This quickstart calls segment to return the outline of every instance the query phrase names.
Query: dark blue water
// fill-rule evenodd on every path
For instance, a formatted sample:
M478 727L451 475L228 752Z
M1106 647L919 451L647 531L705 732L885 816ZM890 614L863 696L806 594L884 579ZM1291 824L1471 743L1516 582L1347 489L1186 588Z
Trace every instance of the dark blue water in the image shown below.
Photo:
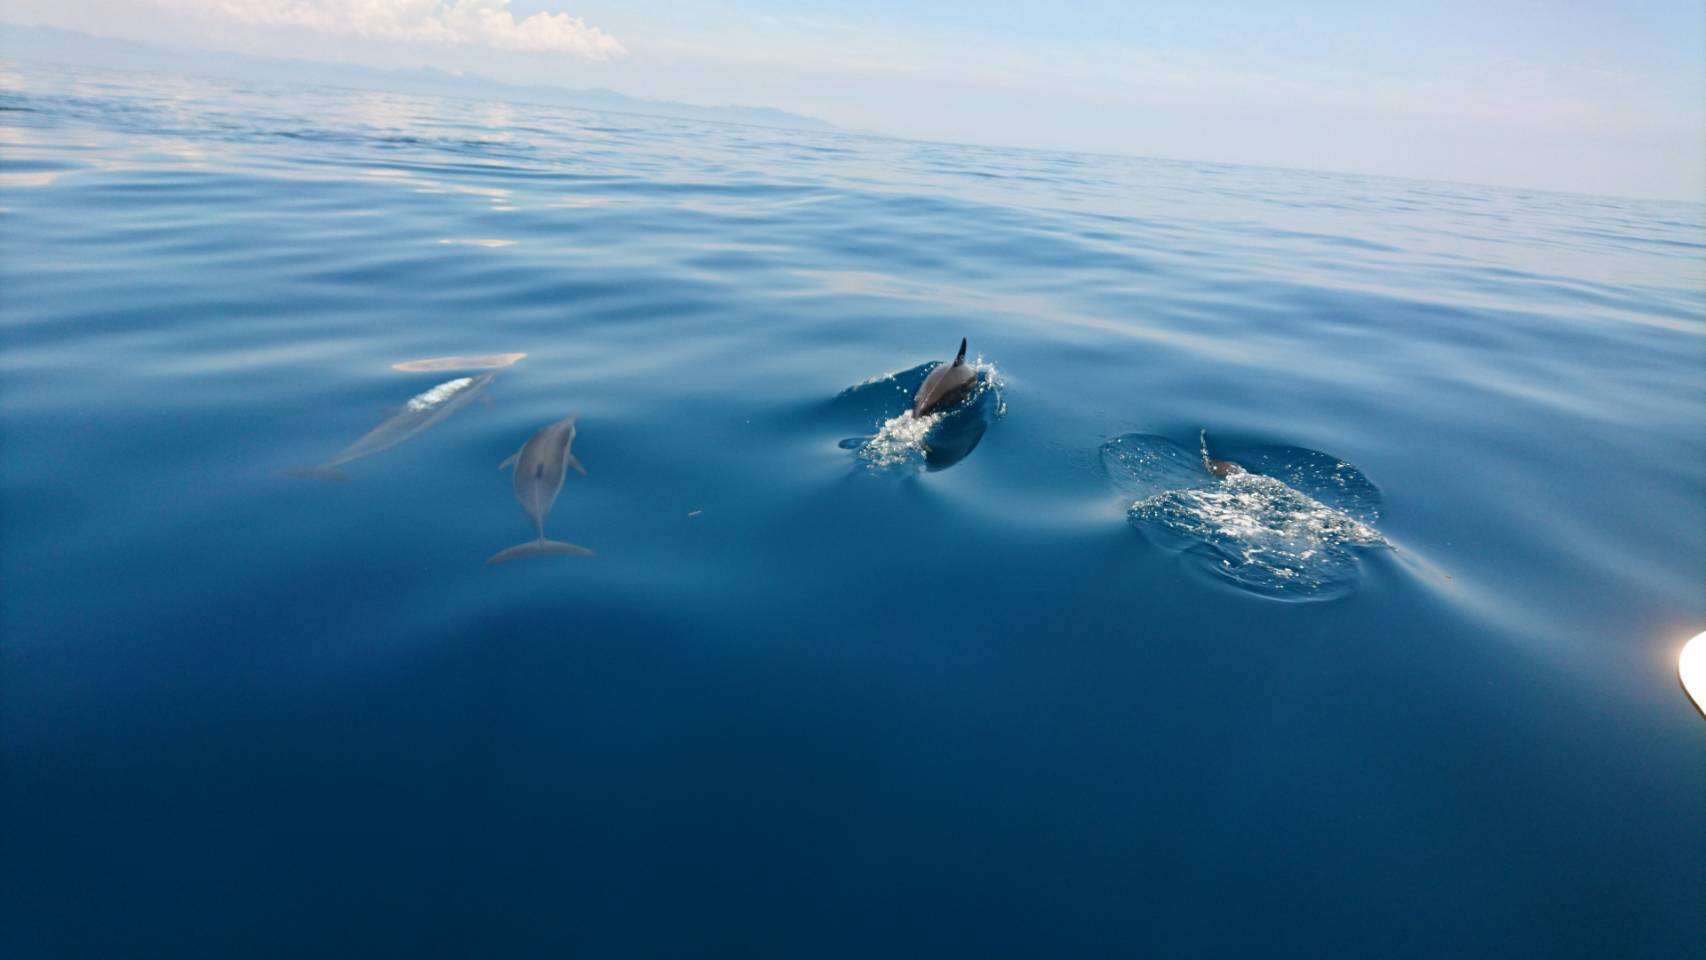
M125 956L1685 956L1706 941L1706 729L1675 681L1676 649L1706 624L1706 207L1336 175L955 146L324 89L290 89L9 63L0 95L0 878L0 955ZM544 532L597 553L485 563L535 532L498 464L540 428L574 413L576 458ZM342 464L343 483L285 473L324 464L400 410L431 405L490 373L474 395L395 444ZM927 425L903 416L918 382L967 336L979 387ZM525 352L511 367L400 372L406 360Z

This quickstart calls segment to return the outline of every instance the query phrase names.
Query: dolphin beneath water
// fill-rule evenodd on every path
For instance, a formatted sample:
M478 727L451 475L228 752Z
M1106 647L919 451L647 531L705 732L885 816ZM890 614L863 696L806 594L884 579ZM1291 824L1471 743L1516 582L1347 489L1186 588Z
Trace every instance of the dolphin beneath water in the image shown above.
M921 417L936 410L950 407L964 396L976 382L976 373L972 366L965 363L967 341L963 337L958 353L951 364L942 364L933 369L915 395L912 411L914 417Z
M577 415L573 415L540 429L518 451L500 464L499 469L513 467L513 488L517 499L536 524L536 539L499 552L488 559L488 565L523 557L558 555L593 556L593 550L573 544L545 539L542 520L551 509L563 485L567 468L572 467L584 476L587 471L569 450L576 433L575 424Z
M1247 472L1243 467L1236 463L1226 460L1212 459L1209 455L1206 439L1206 428L1200 432L1201 451L1204 467L1209 473L1221 479Z
M316 477L341 481L348 479L338 466L385 451L401 444L442 421L481 395L495 375L489 373L446 381L412 398L366 434L319 466L285 471L292 475Z

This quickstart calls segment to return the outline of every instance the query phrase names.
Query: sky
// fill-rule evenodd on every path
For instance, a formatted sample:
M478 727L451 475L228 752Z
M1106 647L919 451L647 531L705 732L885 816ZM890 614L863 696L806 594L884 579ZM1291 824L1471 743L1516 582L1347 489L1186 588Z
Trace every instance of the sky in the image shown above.
M923 139L1355 172L1706 202L1706 3L1701 0L1348 2L1021 0L998 4L965 0L844 0L653 2L642 0L4 0L3 19L167 45L393 67L429 66L514 82L607 87L632 96L710 105L771 106L864 131Z

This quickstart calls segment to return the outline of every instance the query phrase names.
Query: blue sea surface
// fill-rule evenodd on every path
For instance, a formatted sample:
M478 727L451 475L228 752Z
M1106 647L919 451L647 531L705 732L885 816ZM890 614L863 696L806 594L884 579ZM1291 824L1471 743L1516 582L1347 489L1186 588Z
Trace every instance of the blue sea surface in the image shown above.
M1334 174L965 146L365 92L64 68L0 63L0 954L8 958L402 956L1683 957L1706 944L1706 726L1676 682L1679 644L1706 625L1706 206ZM597 554L486 562L536 533L499 464L539 430L574 413L576 459L542 530ZM911 393L966 337L978 387L953 408L913 419ZM409 360L525 352L513 365L396 370ZM335 481L310 474L380 427Z

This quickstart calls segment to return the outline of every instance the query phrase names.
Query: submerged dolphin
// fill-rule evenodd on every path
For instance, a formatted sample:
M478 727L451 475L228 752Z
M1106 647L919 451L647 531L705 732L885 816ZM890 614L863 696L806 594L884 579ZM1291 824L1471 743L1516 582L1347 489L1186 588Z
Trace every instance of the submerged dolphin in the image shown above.
M912 410L914 417L921 417L933 411L951 406L965 395L976 382L976 373L972 366L965 363L967 342L963 337L958 353L951 364L942 364L933 369L915 395Z
M1210 458L1206 442L1206 428L1200 434L1201 453L1205 469L1211 474L1222 479L1235 475L1246 473L1243 467L1231 461Z
M516 498L535 522L537 539L499 552L488 559L489 564L524 557L570 554L590 557L594 551L577 545L545 539L542 520L550 510L562 487L568 466L585 476L586 470L569 450L576 433L575 426L576 414L540 429L518 451L500 464L499 469L514 466L513 485Z
M438 385L412 398L366 434L319 466L286 471L294 475L318 477L344 481L348 477L336 468L349 462L373 455L397 446L447 418L479 396L495 375L489 373L471 377L457 378Z

